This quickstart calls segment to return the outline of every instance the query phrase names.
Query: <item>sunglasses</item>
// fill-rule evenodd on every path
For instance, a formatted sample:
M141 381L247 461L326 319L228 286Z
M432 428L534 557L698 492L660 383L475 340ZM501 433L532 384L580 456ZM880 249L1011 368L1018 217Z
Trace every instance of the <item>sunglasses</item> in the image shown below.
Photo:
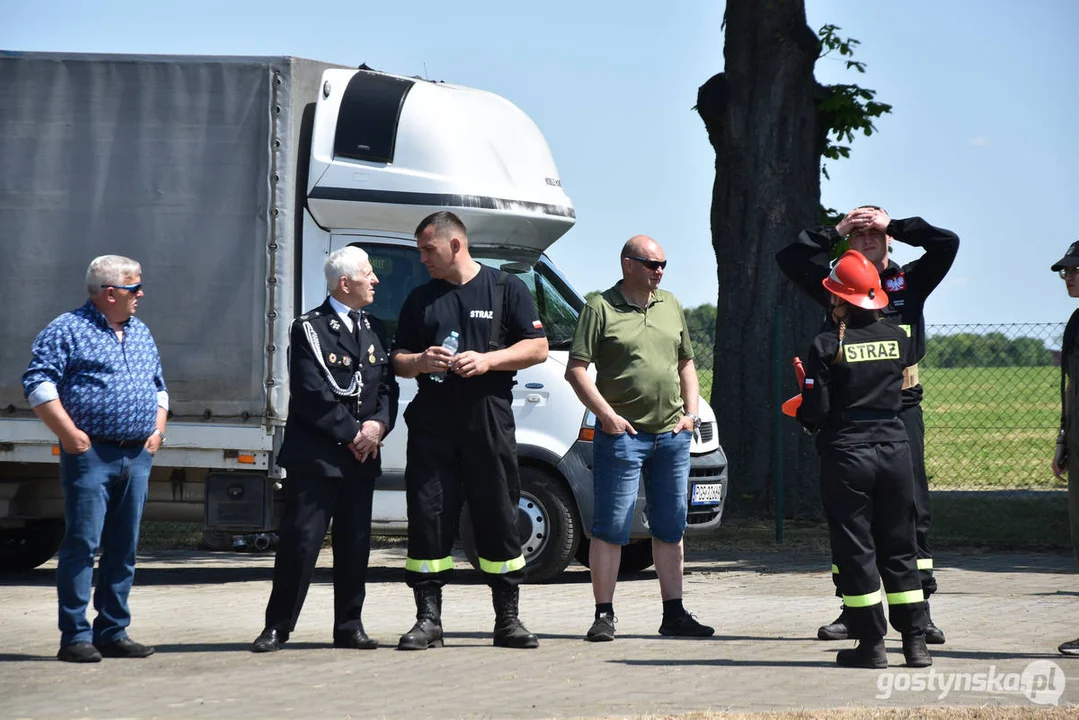
M105 284L101 285L102 288L110 288L124 290L136 295L142 288L142 283L138 283L136 284L125 285Z
M1075 267L1071 267L1067 268L1063 268L1058 271L1060 278L1075 277L1079 272L1079 268Z
M652 260L636 256L627 256L627 258L641 263L646 268L651 271L654 271L666 268L667 264L667 260L658 261L656 260Z

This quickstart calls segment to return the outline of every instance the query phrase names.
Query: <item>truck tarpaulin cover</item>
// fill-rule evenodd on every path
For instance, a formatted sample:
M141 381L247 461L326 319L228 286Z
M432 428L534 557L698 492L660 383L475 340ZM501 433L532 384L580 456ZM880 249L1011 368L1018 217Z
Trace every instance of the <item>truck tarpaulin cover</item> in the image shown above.
M272 187L271 164L293 151L288 90L291 58L197 58L5 53L0 54L0 279L0 413L29 414L20 383L35 335L53 318L86 302L85 271L90 259L101 254L126 254L142 263L145 296L137 310L158 341L175 417L233 419L244 414L282 416L280 380L293 297L280 297L293 270L292 221L272 217L273 207L296 183L289 168L274 167L288 176L288 187Z

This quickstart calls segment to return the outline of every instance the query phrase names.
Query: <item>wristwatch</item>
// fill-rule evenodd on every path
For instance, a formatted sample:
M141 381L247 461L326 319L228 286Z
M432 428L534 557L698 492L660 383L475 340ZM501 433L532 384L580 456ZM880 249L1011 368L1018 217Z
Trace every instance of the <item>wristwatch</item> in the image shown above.
M159 436L163 445L166 440L166 435L161 429L155 428L154 432L151 434L155 434Z
M686 416L693 420L694 430L699 430L702 423L701 419L698 415L691 413L686 413Z

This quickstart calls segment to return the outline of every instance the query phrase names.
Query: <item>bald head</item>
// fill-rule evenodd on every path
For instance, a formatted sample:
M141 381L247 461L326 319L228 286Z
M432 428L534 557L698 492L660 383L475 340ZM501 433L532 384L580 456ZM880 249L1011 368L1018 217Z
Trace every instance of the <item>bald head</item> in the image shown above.
M635 256L652 258L654 256L659 256L655 259L663 259L663 251L659 244L653 239L645 235L637 235L630 238L624 245L621 252L621 257L626 258Z

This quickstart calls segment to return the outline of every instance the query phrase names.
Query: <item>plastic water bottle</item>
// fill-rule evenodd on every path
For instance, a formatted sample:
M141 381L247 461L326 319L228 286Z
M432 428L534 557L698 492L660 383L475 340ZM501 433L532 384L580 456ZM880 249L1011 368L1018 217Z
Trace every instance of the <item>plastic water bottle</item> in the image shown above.
M456 331L452 331L444 340L441 347L449 351L452 355L456 355L459 347L459 336ZM436 382L440 383L444 382L446 375L446 371L441 371L431 374L431 379Z

